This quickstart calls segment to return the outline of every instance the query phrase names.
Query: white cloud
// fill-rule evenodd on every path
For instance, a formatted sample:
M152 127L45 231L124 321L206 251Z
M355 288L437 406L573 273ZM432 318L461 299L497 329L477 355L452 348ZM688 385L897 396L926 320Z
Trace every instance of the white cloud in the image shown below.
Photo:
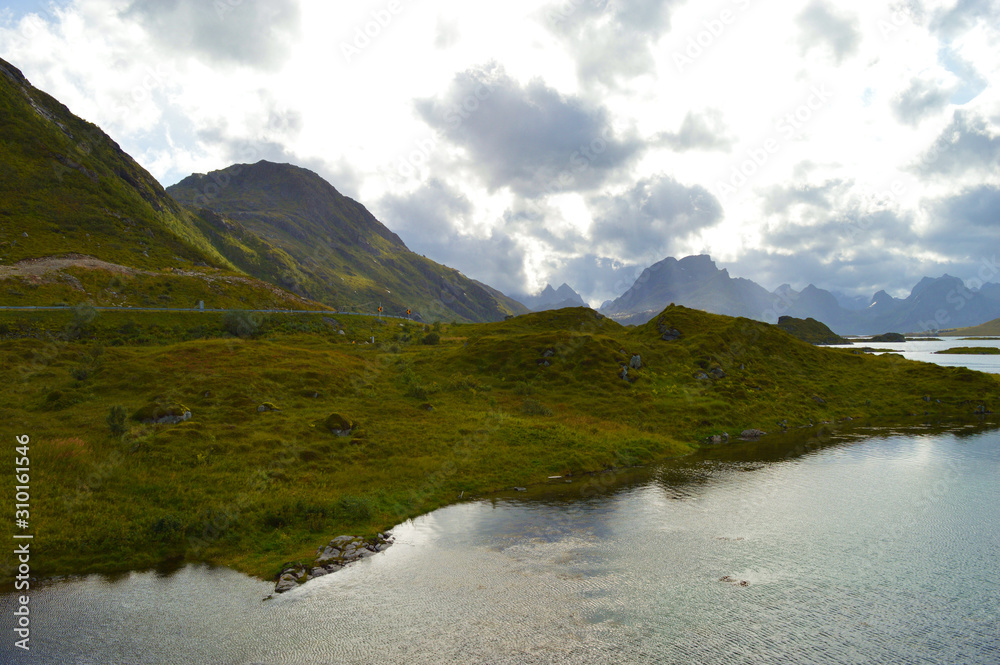
M512 0L506 3L401 0L241 2L222 0L223 17L210 4L184 0L68 0L52 11L46 2L18 3L0 12L0 56L18 66L31 81L107 131L164 183L256 157L292 161L328 176L334 185L398 223L433 259L461 262L461 252L496 252L495 260L462 263L463 272L489 283L527 289L575 276L585 299L615 295L604 282L655 258L654 251L701 252L748 267L739 273L814 268L782 258L828 250L825 276L811 273L818 285L845 290L917 272L967 260L967 247L941 232L941 214L996 199L971 195L1000 187L996 165L996 129L1000 122L1000 71L998 2L940 0L917 2L812 2L793 12L780 5L741 0L616 2L609 0ZM879 234L878 244L862 252L840 233L818 246L813 237L859 220L858 205L891 190L892 228L912 231ZM638 197L670 182L720 201L718 214L688 213L684 219L647 213ZM503 72L491 112L464 119L457 129L440 116L462 101L460 82L488 70ZM545 187L580 145L606 127L611 130L609 149L569 186ZM949 145L951 156L930 167L913 167L933 147ZM622 233L608 227L611 209L622 215ZM650 241L674 227L679 230L658 246ZM432 228L461 239L452 248ZM729 183L735 191L723 196L719 183Z

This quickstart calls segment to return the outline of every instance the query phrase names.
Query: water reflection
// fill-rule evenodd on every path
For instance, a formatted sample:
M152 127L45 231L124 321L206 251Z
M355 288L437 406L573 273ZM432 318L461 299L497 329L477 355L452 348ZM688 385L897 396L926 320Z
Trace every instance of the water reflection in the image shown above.
M452 506L396 527L396 547L269 602L260 602L271 586L229 571L198 566L131 574L115 580L93 577L54 585L33 594L36 620L30 657L12 654L6 663L365 663L383 659L409 663L859 662L1000 663L1000 584L994 569L1000 541L1000 440L994 420L977 422L865 428L853 423L719 446L659 468L600 474ZM10 596L0 603L0 615L9 623Z

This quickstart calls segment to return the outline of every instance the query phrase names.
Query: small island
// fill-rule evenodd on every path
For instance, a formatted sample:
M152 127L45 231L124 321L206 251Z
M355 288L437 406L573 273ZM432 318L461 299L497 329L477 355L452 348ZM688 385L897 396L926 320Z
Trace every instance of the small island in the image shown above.
M955 347L938 351L935 354L973 355L996 355L1000 354L1000 348L994 347Z

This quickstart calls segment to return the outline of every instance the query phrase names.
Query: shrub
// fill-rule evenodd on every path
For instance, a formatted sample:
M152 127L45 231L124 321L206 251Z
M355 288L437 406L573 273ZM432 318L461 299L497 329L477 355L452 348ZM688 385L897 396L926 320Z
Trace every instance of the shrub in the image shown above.
M528 415L551 416L553 412L547 407L535 400L531 399L525 399L522 405L522 412Z
M427 345L434 345L439 344L440 340L440 335L436 332L430 332L422 338L421 343Z
M260 328L262 321L262 317L256 313L243 310L229 310L224 316L223 324L226 330L233 335L243 338L247 338L256 337L260 332Z
M127 409L120 405L115 405L110 408L106 421L113 436L120 436L126 432L126 421L128 417Z

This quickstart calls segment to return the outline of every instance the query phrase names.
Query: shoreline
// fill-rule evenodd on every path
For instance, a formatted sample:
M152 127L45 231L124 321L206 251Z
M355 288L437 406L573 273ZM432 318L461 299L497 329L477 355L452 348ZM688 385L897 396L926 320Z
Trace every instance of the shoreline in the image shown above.
M777 446L781 451L780 459L792 459L838 443L827 440L833 436L858 432L858 439L888 434L902 434L935 431L947 432L970 426L978 426L989 429L1000 429L1000 414L971 414L939 417L930 422L927 416L905 416L901 418L876 417L864 419L853 418L815 424L771 433L754 440L741 440L735 437L727 444L702 444L685 455L665 457L647 464L583 472L558 481L548 480L463 497L433 509L399 521L372 537L347 535L337 536L318 548L318 554L342 538L360 545L378 543L378 549L364 549L364 554L345 557L333 556L322 562L332 564L335 568L316 576L305 575L281 591L277 590L283 576L292 570L305 568L305 563L297 562L270 579L258 576L234 566L203 559L171 557L149 566L59 574L30 579L31 588L35 590L60 583L82 581L94 575L114 581L136 573L154 572L168 576L191 566L204 566L230 570L275 587L263 600L269 600L280 594L300 587L312 580L336 572L361 560L382 553L394 543L392 532L398 525L459 503L502 500L530 501L576 494L589 496L614 492L624 485L636 482L646 482L659 471L675 463L681 467L685 460L695 461L700 457L715 457L737 447L771 448ZM0 594L16 594L12 581L0 583ZM739 462L771 461L759 451ZM920 423L911 422L917 418L925 419Z

